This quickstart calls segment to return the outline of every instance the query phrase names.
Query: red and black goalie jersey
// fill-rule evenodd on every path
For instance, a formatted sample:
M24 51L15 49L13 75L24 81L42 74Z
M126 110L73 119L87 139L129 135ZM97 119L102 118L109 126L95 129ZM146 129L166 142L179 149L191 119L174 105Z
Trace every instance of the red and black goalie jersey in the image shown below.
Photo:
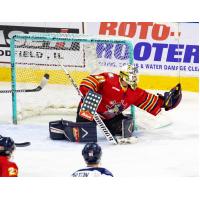
M111 73L103 73L96 75L91 75L83 79L80 85L80 90L84 96L85 96L90 89L102 95L102 99L100 104L97 110L98 114L105 120L110 119L121 113L131 105L136 106L148 112L153 115L157 115L161 110L163 104L163 100L157 96L146 91L140 88L137 88L134 90L129 87L124 89L121 84L119 75Z

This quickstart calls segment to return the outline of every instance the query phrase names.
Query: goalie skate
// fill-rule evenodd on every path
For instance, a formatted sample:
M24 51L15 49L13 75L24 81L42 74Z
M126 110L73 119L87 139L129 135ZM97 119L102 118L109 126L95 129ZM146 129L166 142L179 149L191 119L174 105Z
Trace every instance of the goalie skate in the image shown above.
M122 136L119 136L115 137L115 138L119 145L120 144L134 144L138 142L138 138L134 136L126 138L120 137Z

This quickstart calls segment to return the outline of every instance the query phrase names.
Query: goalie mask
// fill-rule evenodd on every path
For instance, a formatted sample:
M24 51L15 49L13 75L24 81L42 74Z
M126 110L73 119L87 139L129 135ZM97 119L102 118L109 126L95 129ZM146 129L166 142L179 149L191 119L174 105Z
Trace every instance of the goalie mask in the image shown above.
M137 86L137 77L136 73L138 72L137 68L131 65L126 65L128 66L123 66L122 69L121 69L119 74L120 78L121 79L127 83L133 90L135 90Z

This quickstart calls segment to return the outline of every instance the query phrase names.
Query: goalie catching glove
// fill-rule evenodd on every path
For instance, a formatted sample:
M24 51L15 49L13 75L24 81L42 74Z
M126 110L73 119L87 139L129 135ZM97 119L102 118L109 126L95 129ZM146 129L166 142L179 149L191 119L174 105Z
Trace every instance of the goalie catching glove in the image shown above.
M165 111L171 110L172 109L176 107L177 107L180 102L182 98L182 94L181 85L180 83L178 84L168 92L166 92L165 91L164 96L160 94L158 94L160 98L164 100L164 103L162 107L165 108Z

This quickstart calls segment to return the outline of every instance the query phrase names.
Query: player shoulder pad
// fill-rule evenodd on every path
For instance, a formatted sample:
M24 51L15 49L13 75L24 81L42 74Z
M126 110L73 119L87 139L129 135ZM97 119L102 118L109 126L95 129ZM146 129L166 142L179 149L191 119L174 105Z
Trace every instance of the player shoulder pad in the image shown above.
M105 76L101 75L94 75L95 79L97 79L98 82L101 83L105 82L106 79Z

